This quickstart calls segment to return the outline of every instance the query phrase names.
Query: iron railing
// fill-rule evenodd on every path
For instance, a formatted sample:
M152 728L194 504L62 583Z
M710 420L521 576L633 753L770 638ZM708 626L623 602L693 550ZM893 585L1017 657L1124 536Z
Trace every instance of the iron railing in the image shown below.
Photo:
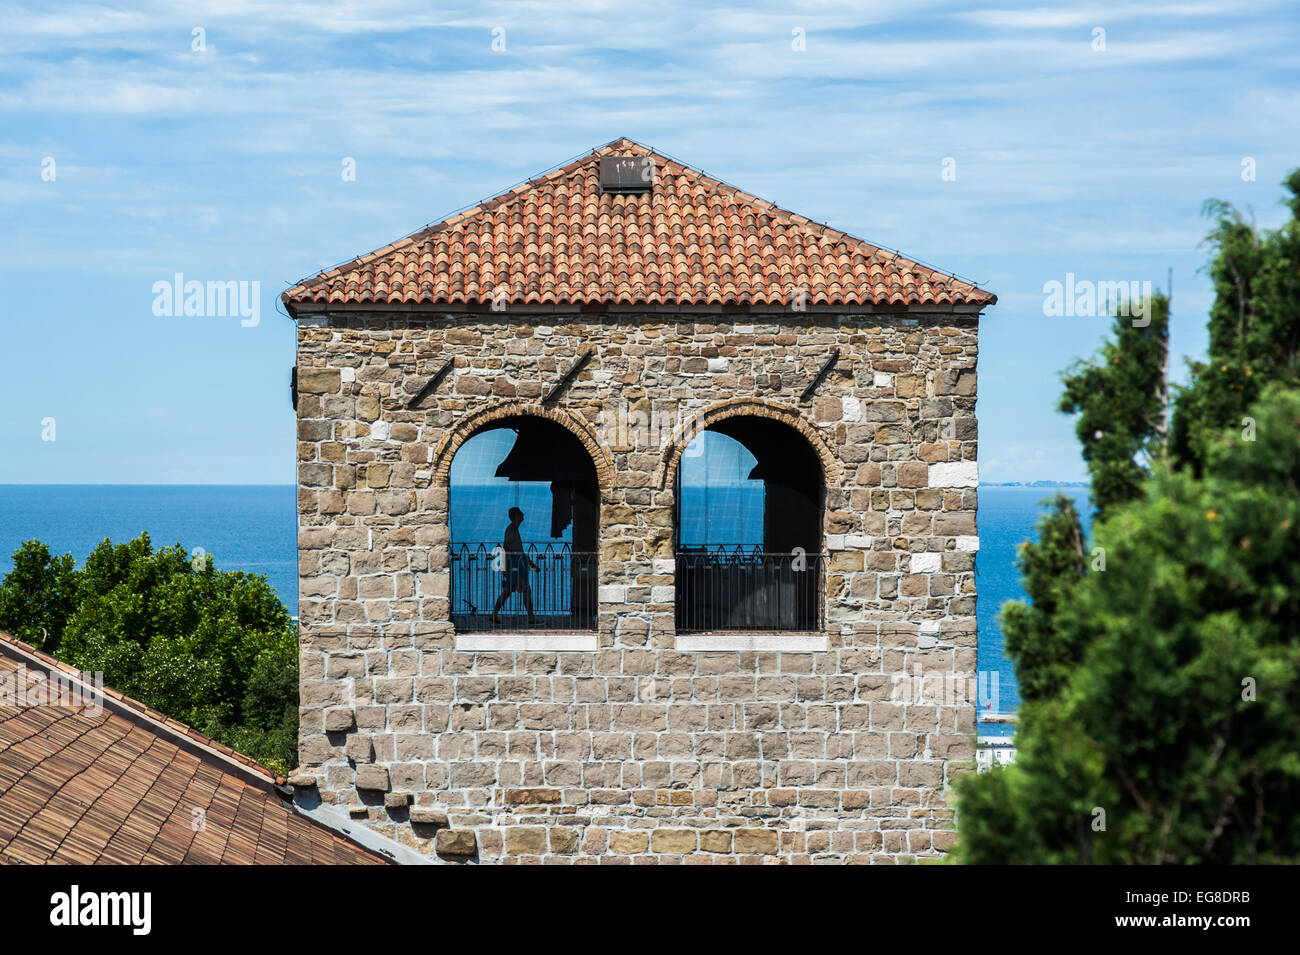
M597 554L588 552L573 552L568 544L525 547L528 564L517 560L512 570L512 559L495 543L462 543L452 546L450 556L450 597L452 621L458 631L592 630L596 628ZM493 608L508 583L521 583L526 580L531 594L533 615L530 621L521 587L514 587L497 615L493 615Z
M821 599L825 555L816 553L770 553L757 547L719 546L679 549L676 554L676 632L745 631L813 632L822 630Z

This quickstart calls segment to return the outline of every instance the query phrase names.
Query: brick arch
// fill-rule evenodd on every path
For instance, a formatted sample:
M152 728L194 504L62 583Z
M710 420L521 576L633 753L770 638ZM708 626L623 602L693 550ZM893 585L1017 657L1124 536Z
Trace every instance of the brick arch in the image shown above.
M658 480L658 488L663 489L669 486L682 454L692 438L712 425L729 418L746 416L770 419L785 424L800 434L809 444L821 463L824 484L828 487L839 487L843 481L843 470L839 460L817 428L797 412L779 404L761 399L733 399L712 405L695 415L677 429L663 453Z
M585 420L564 409L546 407L539 403L520 399L507 399L468 415L450 427L436 446L433 458L432 486L449 487L451 463L457 451L469 438L489 424L506 418L525 417L542 418L561 425L578 439L590 457L595 468L599 487L604 491L612 490L614 483L614 471L611 457Z

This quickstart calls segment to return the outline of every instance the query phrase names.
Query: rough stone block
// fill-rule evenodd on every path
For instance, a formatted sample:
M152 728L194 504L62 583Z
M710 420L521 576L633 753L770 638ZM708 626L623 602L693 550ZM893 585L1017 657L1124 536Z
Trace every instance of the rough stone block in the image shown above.
M697 847L697 834L694 830L684 829L670 829L658 828L652 831L651 844L654 852L672 854L687 854L695 851Z
M559 790L551 788L524 788L520 789L507 789L505 795L505 803L512 805L554 804L561 802L561 794Z
M355 777L355 785L358 790L381 792L387 791L389 787L389 773L386 767L373 764L357 766Z
M298 391L303 394L334 394L340 391L341 385L341 371L337 368L299 367L298 372Z
M646 852L649 844L649 836L646 830L614 830L609 833L609 845L611 853L626 855L632 855Z
M438 855L464 857L473 856L478 852L476 834L470 830L462 830L442 829L435 835L434 846L435 851Z
M326 709L324 725L326 732L345 732L352 729L355 721L352 709L345 707L333 707Z
M512 827L506 830L505 847L507 853L517 855L541 855L546 853L548 845L547 829L540 827Z
M448 824L448 817L445 810L425 807L414 807L409 810L409 821L418 825L427 825L445 828Z
M734 851L739 854L774 854L778 852L779 846L779 837L777 831L765 829L737 829L734 833Z

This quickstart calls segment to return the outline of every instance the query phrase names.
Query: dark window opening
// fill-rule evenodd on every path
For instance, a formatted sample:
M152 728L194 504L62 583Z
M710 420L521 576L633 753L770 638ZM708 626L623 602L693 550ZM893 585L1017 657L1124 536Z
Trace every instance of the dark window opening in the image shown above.
M599 489L594 465L580 441L564 427L542 418L522 416L500 420L474 434L458 450L451 466L449 501L450 527L450 598L452 622L458 631L592 630L596 627L597 541L599 518Z
M697 435L682 453L676 477L675 553L676 575L676 628L678 632L743 631L810 632L822 630L821 603L825 560L821 548L824 483L820 461L805 439L789 426L768 419L739 417L722 421Z

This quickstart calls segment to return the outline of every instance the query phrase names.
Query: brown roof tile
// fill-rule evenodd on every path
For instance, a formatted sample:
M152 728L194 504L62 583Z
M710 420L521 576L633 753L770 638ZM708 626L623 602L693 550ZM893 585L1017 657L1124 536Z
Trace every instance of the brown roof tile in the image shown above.
M992 293L780 208L658 154L639 144L623 138L563 167L381 249L299 283L281 296L292 314L302 305L487 305L500 287L508 304L790 306L802 287L809 306L898 306L991 305L997 300ZM653 190L640 193L603 193L599 184L599 158L610 155L653 157L655 168Z
M94 716L82 709L44 705L0 705L0 864L78 863L83 864L381 864L388 861L294 811L275 791L282 778L174 720L165 717L105 687L106 705ZM12 678L21 665L32 671L76 673L72 668L0 633L0 676ZM195 832L193 809L205 812L203 830Z

